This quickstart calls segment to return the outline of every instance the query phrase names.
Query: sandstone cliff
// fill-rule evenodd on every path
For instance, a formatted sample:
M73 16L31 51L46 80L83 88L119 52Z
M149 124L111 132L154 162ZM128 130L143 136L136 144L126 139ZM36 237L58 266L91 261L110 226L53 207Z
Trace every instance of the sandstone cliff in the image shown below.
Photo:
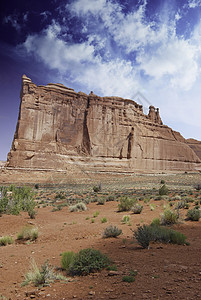
M70 165L75 164L86 170L128 171L132 172L138 170L193 170L200 166L201 161L182 136L163 124L159 115L159 110L151 106L148 116L144 114L142 106L131 100L117 97L99 97L92 92L88 95L81 92L77 93L72 89L60 84L49 84L45 86L37 86L29 79L24 74L22 78L21 101L18 121L11 150L8 155L7 166L25 168L66 170Z
M200 159L201 159L201 141L200 141L193 139L187 139L187 142L188 144L193 150Z

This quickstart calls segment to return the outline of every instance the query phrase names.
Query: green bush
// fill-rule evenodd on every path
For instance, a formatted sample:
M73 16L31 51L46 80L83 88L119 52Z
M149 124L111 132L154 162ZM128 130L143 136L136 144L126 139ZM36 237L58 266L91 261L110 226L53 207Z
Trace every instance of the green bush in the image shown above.
M201 216L200 210L195 208L194 209L188 210L187 215L186 215L188 220L195 221L199 221L199 220Z
M66 197L66 196L64 191L60 191L56 193L55 198L56 199L65 199Z
M87 209L86 205L82 202L80 202L74 205L69 207L70 212L71 212L86 211Z
M185 200L181 201L180 201L176 203L175 208L176 209L180 209L185 208L186 204L187 204Z
M102 190L102 187L101 182L98 186L94 186L93 189L94 192L98 192Z
M116 200L114 199L116 198L112 195L108 196L108 198L106 200L107 202L112 201Z
M93 215L94 218L99 217L97 216L101 213L98 211L96 211Z
M151 225L153 226L154 225L159 226L160 224L160 219L158 218L154 218L152 221Z
M97 200L97 204L100 205L104 205L105 203L105 199L104 198L100 198Z
M154 226L152 225L150 229L150 240L152 241L164 243L169 243L182 245L185 244L186 236L183 234L174 230L161 226Z
M163 185L162 186L159 190L159 195L168 195L169 192L167 187L165 184Z
M161 218L161 225L172 225L177 223L178 219L178 215L174 212L169 209L166 209L163 214Z
M139 245L141 245L143 248L148 249L149 247L149 246L151 239L150 231L150 227L146 225L142 225L144 226L139 226L135 232L134 230L134 236L136 239Z
M75 255L73 251L67 251L69 252L64 252L62 253L61 264L62 269L66 270L68 272L70 267L72 264L74 260L74 257Z
M124 277L123 275L122 281L125 282L130 283L135 281L135 277L133 276L125 275Z
M116 237L120 235L122 232L123 231L116 226L111 225L109 226L104 230L103 237L104 238Z
M200 189L201 191L201 184L197 184L196 186L195 184L195 189L199 191Z
M15 185L11 185L8 187L2 187L1 190L2 196L0 200L0 213L3 214L3 213L8 214L19 215L21 211L28 211L33 210L36 204L33 197L34 197L34 193L31 189L30 187L16 187Z
M160 184L161 182L161 184L165 184L165 180L161 180Z
M182 245L187 244L186 241L186 236L183 234L174 230L170 230L170 243L175 244Z
M118 210L121 211L130 211L132 206L138 201L135 199L131 199L126 196L120 198L120 203L118 205Z
M130 219L131 218L127 215L124 215L122 218L121 222L125 224L129 223Z
M169 243L182 245L187 244L186 240L186 236L183 234L174 230L162 226L154 225L145 225L138 227L138 229L134 232L134 236L139 244L140 245L144 248L148 249L151 241L165 243Z
M101 223L106 223L107 222L107 218L105 217L104 216L101 220Z
M107 270L112 271L117 271L117 267L114 263L114 265L111 265L107 267Z
M72 275L87 275L90 273L98 271L109 266L110 262L109 258L98 250L92 249L93 248L89 248L81 250L80 249L79 253L74 256L74 259L72 264L70 265L69 272Z
M173 197L172 200L179 200L180 201L181 200L181 196L177 195Z
M10 236L2 236L0 239L0 246L5 246L10 244L14 244L12 243L14 242L12 237Z
M135 214L140 214L142 212L143 206L141 204L137 203L135 204L131 207L131 211Z
M27 226L23 227L21 231L18 233L17 238L19 240L29 240L33 241L37 239L38 237L38 228L30 226Z
M33 209L29 209L28 212L28 214L31 219L35 219L35 218L37 214L36 210Z

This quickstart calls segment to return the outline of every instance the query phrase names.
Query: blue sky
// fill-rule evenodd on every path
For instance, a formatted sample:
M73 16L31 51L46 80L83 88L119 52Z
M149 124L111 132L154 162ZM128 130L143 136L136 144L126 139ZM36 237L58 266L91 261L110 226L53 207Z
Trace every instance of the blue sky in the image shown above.
M24 73L37 84L62 83L78 91L82 91L89 94L92 89L95 94L102 96L111 95L134 99L137 92L142 93L154 106L159 107L163 122L174 129L181 132L185 138L192 137L201 140L200 112L201 108L201 0L177 0L140 0L115 1L109 0L74 0L70 1L46 0L42 1L32 0L26 1L22 0L17 1L7 0L0 4L0 16L1 20L0 33L0 132L0 160L5 160L10 149L17 121L20 99L21 77Z

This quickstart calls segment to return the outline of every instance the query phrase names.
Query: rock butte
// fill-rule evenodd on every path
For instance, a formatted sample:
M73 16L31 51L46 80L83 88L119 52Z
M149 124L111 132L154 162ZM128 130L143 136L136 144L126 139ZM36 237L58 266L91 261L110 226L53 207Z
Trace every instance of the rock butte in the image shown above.
M132 100L115 97L99 97L92 92L88 95L81 92L76 93L73 89L68 88L61 84L49 84L45 86L38 86L23 74L22 80L21 101L19 115L11 150L8 155L6 167L17 168L51 170L68 170L73 164L84 170L91 171L123 172L179 170L198 170L201 166L201 147L200 143L187 142L181 135L162 123L158 110L151 106L148 115L143 114L143 107Z

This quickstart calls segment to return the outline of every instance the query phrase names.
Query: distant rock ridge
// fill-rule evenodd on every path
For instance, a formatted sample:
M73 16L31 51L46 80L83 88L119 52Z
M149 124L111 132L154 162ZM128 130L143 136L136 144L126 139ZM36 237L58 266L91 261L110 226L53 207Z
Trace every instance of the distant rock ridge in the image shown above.
M201 157L181 135L162 123L159 113L159 109L151 105L147 116L143 111L143 107L132 100L118 97L99 97L92 92L88 95L81 92L77 92L61 84L55 84L51 83L45 86L35 84L24 74L22 78L21 101L18 120L12 146L7 158L7 167L22 168L65 170L74 164L88 171L111 171L126 172L162 170L195 170L201 167Z

